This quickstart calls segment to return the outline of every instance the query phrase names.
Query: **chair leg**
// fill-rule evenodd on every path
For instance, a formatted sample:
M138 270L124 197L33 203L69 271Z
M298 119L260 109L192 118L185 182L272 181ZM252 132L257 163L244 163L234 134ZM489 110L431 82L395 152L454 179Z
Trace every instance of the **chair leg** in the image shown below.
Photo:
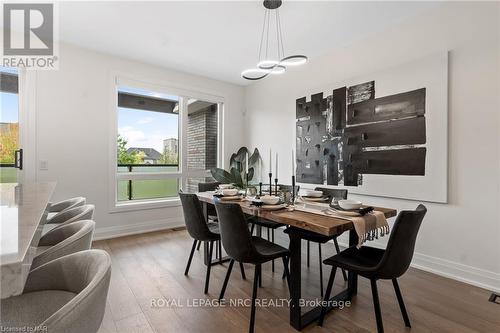
M338 243L337 238L333 238L334 243L336 250L337 253L340 253L341 251ZM348 279L346 271L344 269L340 269L342 270L342 274L345 282Z
M244 266L242 262L239 263L241 274L241 276L243 280L246 280L246 276Z
M204 293L207 294L208 292L209 284L210 274L212 263L212 258L214 241L209 241L208 243L209 247L209 251L208 258L209 261L207 267L206 277Z
M373 301L377 325L377 329L378 333L382 333L384 332L382 318L381 311L378 294L376 279L371 279L371 285Z
M271 229L271 242L274 243L274 229ZM272 271L274 274L275 270L275 263L273 258L272 263Z
M221 240L219 240L218 243L219 257L218 255L219 259L219 263L222 263L222 247Z
M287 281L287 285L288 285L289 292L291 292L290 289L290 276L288 264L288 260L286 256L282 257L283 264L284 268L284 274Z
M400 308L405 324L405 326L411 328L411 326L410 322L403 299L397 280L398 279L392 279L392 281L397 298Z
M199 251L200 250L201 242L202 241L200 241L197 246L196 250Z
M219 243L217 240L215 243L215 259L218 259L219 249Z
M251 224L250 235L253 235L254 230L255 226L255 223L253 223Z
M310 241L307 241L307 267L311 266L310 265Z
M258 287L257 286L260 279L261 271L261 265L256 265L255 268L254 279L252 295L251 312L249 330L250 333L254 333L255 313L256 309L255 302L256 304L257 291Z
M193 256L196 247L197 241L198 240L194 240L193 243L192 247L187 264L184 275L188 275L189 270Z
M329 301L332 288L336 273L336 271L337 267L333 266L332 267L332 268L328 282L326 291L324 297L324 303ZM326 313L327 307L328 309L327 303L325 303L322 307L320 316L318 321L318 325L321 326L323 325L324 319Z
M323 268L322 258L321 243L318 243L318 248L319 262L319 266L320 284L320 292L322 298L323 296L323 271L322 266Z
M221 301L224 297L225 292L231 273L234 262L234 261L235 260L231 259L229 264L225 278L223 284L219 297L219 301Z

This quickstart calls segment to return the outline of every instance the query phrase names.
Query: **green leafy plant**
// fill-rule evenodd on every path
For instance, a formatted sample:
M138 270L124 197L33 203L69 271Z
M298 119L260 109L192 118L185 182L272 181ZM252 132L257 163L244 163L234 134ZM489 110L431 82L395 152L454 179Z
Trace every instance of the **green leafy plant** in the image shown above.
M212 168L211 171L212 177L219 182L225 184L232 184L239 188L245 188L251 186L247 183L246 164L246 160L248 155L248 183L252 180L256 170L259 166L259 161L261 160L260 153L256 147L251 155L246 147L242 147L236 152L231 155L229 163L229 171L219 168Z

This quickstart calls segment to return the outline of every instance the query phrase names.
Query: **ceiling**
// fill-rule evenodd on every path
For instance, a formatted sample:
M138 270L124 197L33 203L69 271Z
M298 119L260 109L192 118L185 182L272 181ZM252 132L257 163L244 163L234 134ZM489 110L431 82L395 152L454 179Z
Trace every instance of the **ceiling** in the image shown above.
M167 2L61 2L59 6L60 18L59 28L61 41L127 58L242 85L249 83L239 76L243 69L254 67L257 61L264 11L261 1L202 2L171 1ZM311 59L390 27L435 5L428 2L340 2L284 1L280 11L284 40L285 54L305 54Z

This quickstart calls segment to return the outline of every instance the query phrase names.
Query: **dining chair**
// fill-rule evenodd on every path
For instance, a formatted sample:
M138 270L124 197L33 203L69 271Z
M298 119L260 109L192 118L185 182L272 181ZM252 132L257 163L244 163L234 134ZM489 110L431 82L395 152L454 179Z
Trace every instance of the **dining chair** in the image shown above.
M1 300L0 307L0 327L8 327L32 330L34 332L38 328L53 333L94 333L99 330L104 314L111 273L111 257L103 250L87 250L71 254L51 261L31 271L28 275L23 294Z
M59 213L55 215L45 223L42 233L44 234L51 230L66 224L77 221L82 220L92 220L95 208L95 206L90 204L86 204L84 205L68 209Z
M400 212L394 224L385 250L366 246L362 246L359 250L355 245L325 260L324 264L332 266L331 272L324 298L325 302L329 300L337 268L341 268L366 278L370 280L377 326L377 331L380 333L384 332L377 286L377 280L382 279L391 279L406 328L411 326L410 322L399 286L397 280L401 276L406 272L411 262L413 255L417 236L420 226L427 211L426 207L421 204L414 211L408 210ZM318 324L323 325L327 307L323 306Z
M333 240L335 248L337 253L340 253L340 248L337 239L337 235L333 236L327 236L305 230L300 230L300 236L302 239L307 241L306 256L307 254L307 267L310 267L310 243L313 242L318 244L319 271L320 279L320 294L322 298L324 294L323 279L323 268L322 249L322 245L332 240ZM348 190L342 189L337 189L317 187L314 189L317 191L322 191L324 195L329 196L329 200L334 198L339 199L347 199ZM347 273L342 269L344 281L347 281ZM288 229L284 231L288 234Z
M194 194L179 192L179 195L183 209L186 228L189 234L193 239L193 243L185 270L184 275L188 275L194 252L198 242L204 242L208 248L208 261L205 281L204 294L208 293L211 267L212 265L213 243L221 239L219 232L219 225L215 223L207 223L204 218L201 204L196 194ZM245 278L245 276L242 264L240 262L240 268L242 271L242 277Z
M247 263L255 265L251 307L251 312L249 330L250 333L254 332L255 314L255 308L258 286L262 280L262 264L272 260L282 258L285 269L288 287L289 289L289 274L287 262L290 253L288 249L259 237L251 235L245 216L239 204L231 203L221 203L218 199L215 203L218 216L222 243L225 250L231 259L228 268L218 301L223 300L225 292L231 273L234 262Z
M50 203L48 210L49 213L58 213L68 209L80 206L85 205L86 201L86 198L82 197L75 197L73 198L68 199L54 203Z
M95 227L95 222L91 220L82 220L63 225L59 228L51 230L41 237L31 266L31 270L48 262L66 255L81 251L91 249L92 238Z
M199 183L198 186L198 191L200 192L215 191L218 187L220 184L220 182L206 182L204 183ZM213 205L208 204L207 207L207 215L208 221L206 222L217 222L217 216L215 208ZM216 253L219 258L222 256L222 253L220 241L219 240L216 244ZM201 245L201 241L197 246L197 250L199 250Z
M286 227L283 224L257 217L252 216L252 217L248 219L248 222L251 223L251 234L253 234L256 225L258 226L266 228L267 234L267 240L275 243L275 230L281 227ZM277 186L281 189L279 190L290 193L292 192L292 185L283 185L281 184ZM301 186L295 186L295 196L298 192ZM273 259L272 262L272 272L276 271L275 270L275 264Z

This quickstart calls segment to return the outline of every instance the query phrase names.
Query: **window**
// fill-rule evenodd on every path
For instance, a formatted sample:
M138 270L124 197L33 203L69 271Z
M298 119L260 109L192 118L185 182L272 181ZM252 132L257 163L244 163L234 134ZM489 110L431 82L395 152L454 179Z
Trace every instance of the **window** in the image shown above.
M0 183L14 183L18 181L18 172L15 166L15 153L19 148L19 122L18 73L15 68L0 67L0 109L2 110L0 113Z
M120 84L117 88L117 113L116 160L116 189L115 202L117 206L164 201L178 197L179 188L189 191L196 191L199 182L211 180L210 169L219 165L220 157L220 114L223 104L215 99L212 101L190 97L194 94L171 94L160 89L140 88L132 84Z

